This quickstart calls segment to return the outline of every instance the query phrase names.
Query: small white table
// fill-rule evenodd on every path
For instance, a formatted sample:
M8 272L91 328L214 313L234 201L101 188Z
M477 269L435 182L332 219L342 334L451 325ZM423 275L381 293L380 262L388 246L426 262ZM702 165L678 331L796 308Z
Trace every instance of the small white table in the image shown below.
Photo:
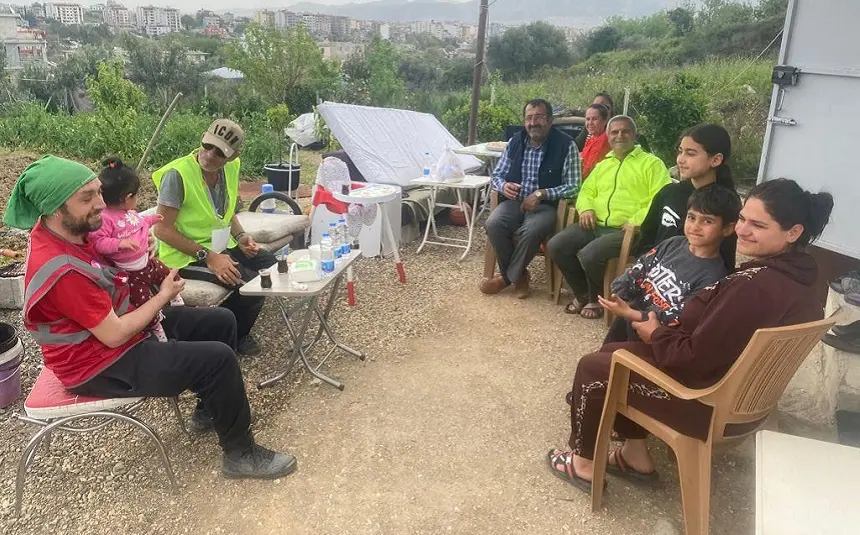
M465 249L459 260L464 260L469 253L472 245L474 229L478 213L477 209L481 190L487 187L491 181L490 177L468 175L460 182L445 182L423 177L412 180L412 184L428 187L430 189L429 214L422 242L415 253L420 253L426 244L432 244ZM435 219L435 210L437 206L447 208L458 208L463 211L468 228L468 240L439 236ZM455 189L457 197L457 205L437 203L437 195L440 188ZM462 200L462 190L473 190L474 196L471 210L467 210L468 204ZM435 242L428 240L431 226Z
M401 283L406 283L406 276L395 237L383 203L402 198L402 191L400 187L395 185L364 183L352 183L363 187L351 189L349 195L341 192L332 192L333 198L348 204L377 205L378 214L381 219L381 225L384 237L388 239L393 251L397 272ZM380 256L382 253L382 240L380 240ZM349 280L353 280L350 272Z
M490 149L486 142L474 145L468 146L458 149L453 149L453 153L473 156L487 161L491 175L504 151L500 150ZM489 182L483 193L484 198L479 216L490 209L490 187Z
M341 390L345 389L344 384L320 372L319 369L335 350L339 349L356 357L363 361L365 357L362 353L343 344L334 336L328 322L328 318L341 282L344 276L361 254L361 250L353 250L350 255L337 264L333 273L317 281L300 283L307 287L303 290L296 289L291 283L290 274L279 274L275 265L271 269L272 288L262 288L259 275L238 290L241 295L269 297L275 298L293 345L292 349L286 349L286 367L281 373L258 384L258 388L269 386L286 377L291 371L296 362L300 360L308 372L315 377ZM320 340L324 332L333 345L315 366L310 363L308 354ZM306 344L305 339L311 318L315 314L320 324L314 339ZM319 297L328 291L328 299L324 311L319 304Z
M760 431L756 435L756 535L846 535L860 533L860 508L857 503L856 475L860 473L860 449L769 431Z

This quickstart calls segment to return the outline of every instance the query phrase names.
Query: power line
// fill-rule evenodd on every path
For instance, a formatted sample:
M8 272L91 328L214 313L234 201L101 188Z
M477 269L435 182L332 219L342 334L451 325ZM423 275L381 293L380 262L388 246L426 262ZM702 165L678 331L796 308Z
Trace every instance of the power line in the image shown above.
M727 84L710 96L714 98L726 89L730 87L746 73L770 48L782 35L784 30L781 29L777 34L755 59L753 60L745 67Z

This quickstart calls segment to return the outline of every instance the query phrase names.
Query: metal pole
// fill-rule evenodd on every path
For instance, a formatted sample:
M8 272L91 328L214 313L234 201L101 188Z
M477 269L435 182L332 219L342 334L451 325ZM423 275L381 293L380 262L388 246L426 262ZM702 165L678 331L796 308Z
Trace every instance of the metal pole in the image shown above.
M175 106L182 95L182 93L178 92L168 107L157 126L141 158L136 167L136 171L139 173L143 167L153 147L156 140L159 136L167 120L172 113Z
M468 145L474 145L476 140L478 104L479 102L481 81L484 64L484 55L486 32L486 24L488 13L488 0L481 0L479 10L479 20L476 51L476 59L474 69L474 73L468 134Z

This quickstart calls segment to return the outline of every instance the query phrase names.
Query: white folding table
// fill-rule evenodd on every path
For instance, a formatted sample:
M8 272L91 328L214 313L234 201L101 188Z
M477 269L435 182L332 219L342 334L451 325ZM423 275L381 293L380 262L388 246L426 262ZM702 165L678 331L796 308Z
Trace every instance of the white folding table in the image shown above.
M341 282L347 271L361 255L361 250L353 250L348 257L344 257L340 263L336 263L334 273L317 281L300 283L306 288L300 289L293 285L289 274L279 274L274 265L271 269L272 288L262 288L259 275L239 289L241 295L269 297L275 298L293 345L291 349L286 350L286 365L284 370L275 376L258 384L258 389L268 386L288 376L296 362L300 360L308 372L315 377L341 390L345 389L343 384L318 370L337 348L364 361L363 353L342 344L334 335L327 321ZM308 355L320 340L324 332L333 345L315 366L310 363ZM313 340L307 344L305 340L310 321L314 314L319 320L319 327ZM319 297L328 291L328 299L324 310L320 307Z
M499 159L505 150L500 150L490 149L487 143L482 143L457 149L452 149L454 153L473 156L483 160L487 161L491 174L495 168ZM480 216L485 210L489 210L490 200L490 185L489 182L483 192L484 200L481 206Z
M852 535L860 532L860 510L857 506L857 487L855 478L860 471L860 449L769 431L760 431L756 435L756 535Z
M430 189L429 214L422 242L415 253L420 253L426 244L432 244L465 249L459 260L464 260L470 251L472 245L474 229L478 214L477 208L481 191L490 184L490 177L467 175L461 182L444 182L430 178L423 177L412 180L412 184L428 187ZM468 239L445 237L438 234L435 217L435 210L437 206L445 208L458 208L463 211L468 229ZM454 189L458 199L456 205L441 203L437 203L437 195L440 188ZM474 194L471 210L467 209L468 203L464 202L462 196L462 190L472 190ZM434 242L428 239L432 227Z

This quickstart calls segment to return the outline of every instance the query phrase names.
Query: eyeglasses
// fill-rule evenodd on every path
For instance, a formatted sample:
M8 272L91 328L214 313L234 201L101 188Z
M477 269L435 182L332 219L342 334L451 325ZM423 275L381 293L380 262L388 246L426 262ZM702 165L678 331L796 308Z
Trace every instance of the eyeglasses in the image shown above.
M226 156L222 150L218 147L212 144L207 143L203 143L202 148L207 151L210 152L214 151L216 155L220 158L226 158Z
M525 116L525 120L528 121L542 121L547 119L549 117L545 114L535 114L533 115L529 115Z

